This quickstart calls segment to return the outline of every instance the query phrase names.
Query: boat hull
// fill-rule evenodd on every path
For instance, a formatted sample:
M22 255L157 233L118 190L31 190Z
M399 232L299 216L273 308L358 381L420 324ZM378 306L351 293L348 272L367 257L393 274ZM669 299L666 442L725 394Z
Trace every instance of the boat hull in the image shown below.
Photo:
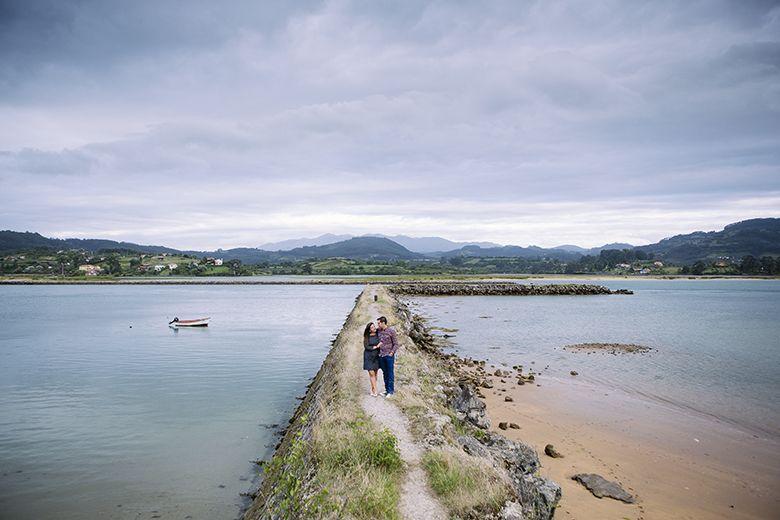
M200 318L202 319L186 320L181 320L169 323L169 325L174 328L186 328L207 327L210 318Z

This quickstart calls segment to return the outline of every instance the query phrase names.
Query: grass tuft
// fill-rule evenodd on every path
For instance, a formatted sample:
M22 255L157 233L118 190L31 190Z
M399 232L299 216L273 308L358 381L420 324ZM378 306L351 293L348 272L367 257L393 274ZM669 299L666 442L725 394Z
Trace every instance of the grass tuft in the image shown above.
M422 464L427 474L429 484L452 514L459 515L464 515L475 512L498 512L509 496L506 484L499 479L493 468L475 459L471 460L468 456L442 450L428 452L424 455Z

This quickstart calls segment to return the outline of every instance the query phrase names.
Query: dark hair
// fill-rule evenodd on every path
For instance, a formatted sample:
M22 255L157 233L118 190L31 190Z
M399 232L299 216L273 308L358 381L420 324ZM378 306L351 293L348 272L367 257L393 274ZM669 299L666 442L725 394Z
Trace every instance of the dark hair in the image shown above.
M377 321L378 321L384 324L387 324L387 318L384 316L380 316L382 317L379 317Z
M373 324L374 323L370 322L366 325L363 336L366 341L370 335L371 331L371 327Z
M364 348L368 348L369 340L371 332L371 327L374 323L370 322L366 325L364 332L363 339L363 344Z

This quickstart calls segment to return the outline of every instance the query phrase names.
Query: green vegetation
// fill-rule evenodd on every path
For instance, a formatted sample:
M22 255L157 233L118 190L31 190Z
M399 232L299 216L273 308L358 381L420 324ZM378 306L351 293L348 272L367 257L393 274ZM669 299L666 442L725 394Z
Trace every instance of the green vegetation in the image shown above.
M569 275L582 274L623 276L628 275L672 276L677 275L743 275L780 276L780 258L767 255L758 258L748 255L740 258L720 257L713 260L700 260L690 265L670 265L639 249L603 250L596 256L586 255L572 261L553 258L506 258L458 256L449 258L416 260L362 260L342 258L313 259L244 265L240 260L229 260L185 254L158 253L154 254L123 250L102 250L96 253L80 250L53 251L49 249L35 249L6 255L0 259L0 275L18 275L49 278L62 277L132 277L282 275L323 276L397 276L406 279L433 277L474 277L500 274L517 276L547 274Z
M318 431L312 449L318 467L317 476L323 482L328 482L330 494L334 496L348 497L338 509L355 518L396 518L400 487L399 479L403 471L403 463L397 445L397 439L387 430L377 431L361 411L355 409L353 418L340 417L324 422ZM330 507L338 507L336 503L331 503Z
M422 464L427 474L429 483L436 494L440 496L442 501L454 515L463 515L477 511L494 511L500 509L508 495L507 489L503 483L497 480L495 472L482 461L453 451L438 450L428 452L424 455Z
M104 250L94 253L84 250L71 250L53 251L49 249L35 249L6 255L0 259L0 274L11 275L27 275L35 277L108 277L135 276L160 277L173 276L231 276L252 274L251 270L244 266L237 260L223 261L219 259L185 254L158 253L152 254L123 250Z

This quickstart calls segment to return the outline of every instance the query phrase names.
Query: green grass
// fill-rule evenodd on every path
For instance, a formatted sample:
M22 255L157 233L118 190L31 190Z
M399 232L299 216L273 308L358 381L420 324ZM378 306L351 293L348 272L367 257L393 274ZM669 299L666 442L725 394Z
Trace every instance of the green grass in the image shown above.
M461 515L477 512L485 513L498 511L509 496L506 484L498 478L493 468L467 455L443 450L427 452L423 457L422 464L427 474L429 484L452 514Z

